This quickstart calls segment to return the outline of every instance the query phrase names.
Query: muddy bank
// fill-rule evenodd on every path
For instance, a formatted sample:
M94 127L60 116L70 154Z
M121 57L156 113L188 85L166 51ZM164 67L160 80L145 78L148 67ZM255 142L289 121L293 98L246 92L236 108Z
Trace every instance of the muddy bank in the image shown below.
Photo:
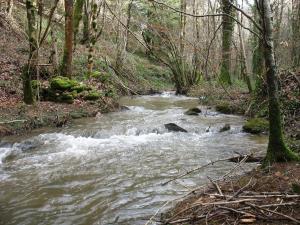
M81 118L90 117L94 117L98 114L111 112L115 111L120 110L120 106L117 102L110 99L106 99L105 102L87 102L79 101L72 104L68 104L51 102L38 102L34 105L26 105L22 103L17 103L12 106L0 107L0 137L12 135L19 135L37 128L48 127L62 127L67 125L72 122L72 120Z

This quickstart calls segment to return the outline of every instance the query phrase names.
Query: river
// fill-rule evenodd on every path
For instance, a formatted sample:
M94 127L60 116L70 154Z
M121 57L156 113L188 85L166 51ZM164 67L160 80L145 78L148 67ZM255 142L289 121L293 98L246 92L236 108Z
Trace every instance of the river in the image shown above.
M0 224L11 225L33 225L37 224L50 225L78 225L103 224L138 225L143 224L166 202L187 193L188 189L207 182L207 176L218 177L225 173L233 167L233 163L221 163L182 179L162 187L162 183L185 171L219 158L229 157L236 151L242 153L254 152L258 154L264 154L267 141L266 137L247 134L242 132L242 126L245 119L239 116L220 114L204 106L200 106L197 98L176 96L171 93L164 93L160 95L135 97L125 97L120 100L120 104L128 106L129 110L101 115L94 118L78 120L71 125L60 130L47 129L24 136L9 138L0 145ZM175 123L187 130L189 133L173 133L166 130L163 125L167 123ZM202 109L202 113L198 116L188 116L183 114L187 109L196 106ZM219 129L226 123L231 124L231 130L220 133ZM255 165L248 164L247 170Z

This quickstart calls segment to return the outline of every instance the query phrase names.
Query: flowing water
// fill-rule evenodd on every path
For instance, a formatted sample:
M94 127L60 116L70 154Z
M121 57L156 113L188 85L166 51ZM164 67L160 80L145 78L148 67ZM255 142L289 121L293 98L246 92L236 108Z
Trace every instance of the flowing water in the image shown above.
M240 131L245 119L238 116L219 114L198 105L198 99L185 97L175 96L169 93L155 96L131 97L121 98L121 104L128 106L130 110L107 114L91 119L80 120L70 127L57 131L44 131L40 134L15 138L10 140L15 144L1 144L0 149L0 224L8 225L12 224L33 225L37 224L52 225L126 224L131 225L145 224L147 219L157 211L166 201L174 199L188 191L187 187L191 187L207 182L207 176L216 177L221 176L234 166L232 163L222 163L162 187L162 183L187 170L216 159L231 156L236 151L242 153L254 152L263 154L266 146L266 138L262 136L253 136ZM164 124L173 122L186 129L189 133L173 133L166 130ZM184 116L185 109L198 106L204 111L198 116ZM219 133L219 129L227 122L232 126L230 131Z

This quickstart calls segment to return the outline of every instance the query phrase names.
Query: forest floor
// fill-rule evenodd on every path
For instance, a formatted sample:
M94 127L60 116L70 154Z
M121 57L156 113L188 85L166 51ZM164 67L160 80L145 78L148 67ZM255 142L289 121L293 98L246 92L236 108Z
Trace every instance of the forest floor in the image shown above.
M75 79L82 84L88 86L101 93L107 93L112 91L114 96L107 96L103 94L98 101L84 101L82 97L74 99L74 103L70 104L46 101L36 101L35 104L30 106L23 103L23 97L22 68L26 64L28 55L28 42L24 33L24 9L16 7L15 12L14 19L8 18L3 14L0 13L0 137L11 135L21 134L33 129L43 127L60 127L68 123L73 119L95 116L99 113L104 113L119 110L118 97L129 93L124 93L124 90L120 90L120 83L116 83L116 79L105 84L95 78L86 79L84 76L84 70L86 61L85 54L87 54L86 50L84 46L77 46L77 50L74 54L74 68ZM132 91L135 94L145 94L155 92L154 90L163 89L169 85L168 80L163 78L166 69L144 58L134 55L130 55L133 64L127 64L132 67L136 67L134 74L127 73L129 78L124 77L124 82L129 86L128 90ZM56 75L53 71L51 67L42 67L39 81L43 85L45 84L49 86L49 80ZM44 49L41 49L40 60L42 64L49 65L49 45L46 45ZM104 51L100 51L104 54L113 52L112 48ZM95 71L99 74L108 74L107 71ZM96 62L98 70L102 62ZM96 56L97 60L103 57L100 55ZM101 43L105 46L110 46L105 44Z
M265 169L259 167L241 176L223 181L213 181L207 186L196 189L187 196L184 200L177 203L174 208L162 215L163 224L182 224L186 225L207 224L300 224L300 163L277 163Z

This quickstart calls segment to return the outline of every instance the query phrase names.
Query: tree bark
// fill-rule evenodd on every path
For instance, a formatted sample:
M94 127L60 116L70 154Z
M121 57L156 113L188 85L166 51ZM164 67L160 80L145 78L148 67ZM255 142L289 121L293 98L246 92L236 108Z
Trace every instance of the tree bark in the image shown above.
M129 32L131 20L131 10L133 5L133 1L135 0L130 0L129 5L128 3L127 14L126 28L125 35L125 51L128 51L128 44L129 38L128 40L129 34Z
M27 18L28 30L27 35L28 33L29 47L29 56L27 64L24 68L23 71L23 98L25 103L28 104L33 104L34 102L34 98L31 83L31 77L35 70L35 66L37 59L37 43L36 36L37 38L36 19L36 11L34 5L34 0L26 0L26 6Z
M61 68L61 74L64 76L71 77L72 75L72 66L73 46L73 0L65 0L65 36L64 51L62 63Z
M74 30L74 47L76 44L76 38L78 33L80 21L81 21L83 12L83 8L85 1L86 0L76 0L74 8L74 24L73 22Z
M233 15L233 8L230 3L233 0L222 0L222 9L223 13L228 14L223 16L222 17L222 25L223 23L222 32L222 57L221 70L220 79L223 83L231 85L232 84L231 75L231 51L233 36L234 24L234 20L226 15Z
M91 31L89 45L88 63L87 70L88 68L88 75L89 75L93 72L94 62L94 47L96 43L97 37L97 20L96 22L97 16L97 11L98 7L96 3L93 3L91 11L91 19L92 17L91 24Z
M270 121L269 141L266 158L265 157L264 165L270 164L274 162L283 161L299 160L299 156L290 151L285 144L283 136L283 132L281 116L278 93L277 68L275 61L274 53L273 32L273 27L271 17L271 9L269 0L260 0L259 2L262 16L261 20L263 29L263 35L264 53L265 63L267 70L266 76L267 76L268 91L269 97L269 123Z
M248 69L246 53L245 49L243 33L241 25L238 25L239 38L240 42L241 60L241 72L246 82L249 92L250 93L252 93L253 89L252 88L250 76L249 69ZM243 23L243 15L241 14L240 18L240 22Z
M293 0L292 5L292 33L292 58L293 66L295 67L299 67L300 65L300 1L298 0Z

